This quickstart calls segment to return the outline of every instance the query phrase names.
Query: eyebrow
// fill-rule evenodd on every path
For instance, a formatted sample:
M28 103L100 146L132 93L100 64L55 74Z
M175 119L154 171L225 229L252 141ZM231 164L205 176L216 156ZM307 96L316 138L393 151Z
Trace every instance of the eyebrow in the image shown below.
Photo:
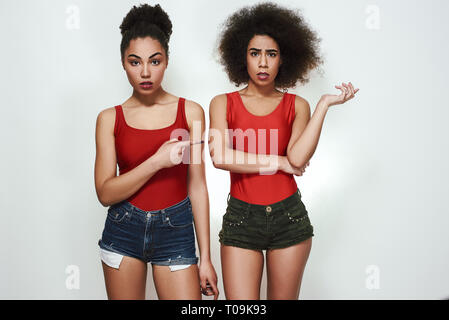
M249 51L255 51L259 52L263 50L255 48L250 48ZM270 52L278 52L278 50L274 49L268 49L265 51Z
M162 55L162 53L158 52L155 53L148 58L150 59L156 56L157 55ZM134 57L140 59L142 58L134 54L130 54L128 57L128 58L130 57Z

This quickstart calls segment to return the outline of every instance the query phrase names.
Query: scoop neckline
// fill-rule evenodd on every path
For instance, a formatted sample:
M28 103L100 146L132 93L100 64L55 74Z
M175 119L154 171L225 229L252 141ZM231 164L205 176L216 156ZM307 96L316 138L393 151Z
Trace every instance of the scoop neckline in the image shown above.
M121 104L119 106L121 109L123 121L126 127L130 128L134 130L141 131L150 131L148 132L154 131L158 131L168 129L172 127L177 123L178 119L179 110L180 102L181 98L178 98L177 111L175 121L170 125L166 127L155 129L143 129L137 128L130 126L127 122L124 114L123 107Z
M287 94L287 92L284 92L281 100L274 110L268 114L266 115L256 115L248 111L243 101L239 91L236 91L236 95L237 94L242 105L244 110L249 114L252 116L260 118L263 118L271 115L279 109L285 98Z

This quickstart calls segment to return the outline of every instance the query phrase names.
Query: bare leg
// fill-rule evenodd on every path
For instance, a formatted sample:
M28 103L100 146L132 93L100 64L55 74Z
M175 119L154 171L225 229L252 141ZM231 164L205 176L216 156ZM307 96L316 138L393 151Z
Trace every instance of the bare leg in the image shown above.
M303 273L311 250L312 238L310 238L300 243L283 249L267 250L267 299L270 300L282 299L287 300L298 300Z
M201 300L201 292L198 266L195 264L185 269L174 271L172 272L168 266L152 265L153 269L153 278L158 297L161 300Z
M147 264L141 260L126 256L124 256L121 262L119 269L117 269L110 267L103 262L102 263L104 274L106 289L109 300L145 300L145 292L147 269Z
M221 245L221 258L223 281L226 299L231 300L260 300L260 288L264 262L264 257L262 251L245 249L231 246Z

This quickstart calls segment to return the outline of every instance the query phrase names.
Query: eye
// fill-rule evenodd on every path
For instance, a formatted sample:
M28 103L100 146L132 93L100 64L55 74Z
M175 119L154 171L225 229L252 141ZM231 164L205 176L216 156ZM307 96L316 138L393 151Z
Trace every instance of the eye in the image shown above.
M274 52L271 52L267 54L269 55L267 56L271 57L275 57L278 55Z
M152 60L151 63L153 65L159 65L161 63L160 60Z
M250 52L250 55L254 57L255 57L259 54L257 53L259 52L254 51Z
M136 66L139 62L135 60L134 61L130 61L130 63L132 66ZM135 63L137 64L134 64Z

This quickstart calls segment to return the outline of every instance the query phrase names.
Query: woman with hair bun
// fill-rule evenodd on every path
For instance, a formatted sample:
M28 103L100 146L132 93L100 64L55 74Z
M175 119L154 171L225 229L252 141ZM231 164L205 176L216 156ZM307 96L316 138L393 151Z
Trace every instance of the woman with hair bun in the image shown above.
M145 292L147 273L147 263L151 261L154 283L159 299L201 299L201 293L218 297L217 278L210 256L209 203L204 164L201 156L204 146L201 139L205 126L204 111L199 104L166 92L161 85L169 59L169 41L172 30L172 24L167 14L159 5L153 6L146 4L131 8L120 26L122 37L120 49L122 65L133 89L132 95L123 104L101 111L97 118L96 133L95 185L98 198L102 205L109 208L102 236L98 242L108 299L145 299ZM194 227L196 232L200 256L200 265L196 254ZM118 163L119 175L115 175ZM194 126L198 132L193 131Z
M316 149L325 116L330 106L344 103L353 97L358 90L350 83L335 87L341 91L340 95L326 94L321 97L311 118L309 103L298 95L288 93L287 89L295 86L297 82L306 83L308 73L323 63L318 49L319 39L298 12L270 3L263 3L239 10L230 16L224 24L219 43L220 58L230 79L236 86L247 84L243 89L214 97L210 104L210 151L215 168L230 171L231 185L227 207L219 237L221 245L221 262L226 299L260 299L260 288L264 262L263 250L266 250L267 278L267 299L298 299L302 278L311 248L313 233L313 228L294 177L302 175Z

